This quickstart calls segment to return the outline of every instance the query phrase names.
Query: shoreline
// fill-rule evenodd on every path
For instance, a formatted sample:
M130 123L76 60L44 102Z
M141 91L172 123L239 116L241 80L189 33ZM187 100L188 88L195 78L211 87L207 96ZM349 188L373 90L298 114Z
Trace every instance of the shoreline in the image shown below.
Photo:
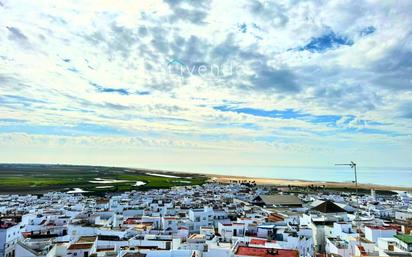
M207 177L209 182L230 183L231 180L240 180L255 181L257 185L278 186L288 186L288 185L301 187L310 186L324 186L329 189L343 189L341 188L356 189L355 183L349 182L321 181L316 181L300 179L291 179L273 178L253 177L245 176L223 175L197 171L185 171L167 170L159 169L137 168L129 168L137 171L154 172L168 174L168 175L173 174L199 175ZM412 192L412 187L398 186L385 185L369 183L358 183L358 189L364 189L369 190L371 189L389 191L399 191Z
M255 181L257 185L280 186L289 186L287 185L302 187L313 185L314 186L324 186L329 189L343 189L341 188L356 189L355 183L351 182L322 181L317 181L301 179L293 179L271 178L258 177L246 176L224 175L216 174L208 172L194 171L184 171L168 170L160 169L138 168L128 168L137 171L153 172L162 173L170 175L173 174L199 175L207 177L209 182L214 181L211 179L216 178L215 182L224 183L228 183L232 180L242 180ZM412 192L412 187L400 186L387 185L368 183L358 183L358 189L364 189L369 190L371 189L389 191L399 191Z
M348 182L342 182L320 181L313 181L297 179L290 179L268 178L251 177L243 176L222 175L210 174L205 174L209 179L211 181L222 183L229 183L234 180L240 180L255 181L257 185L278 186L296 186L300 187L311 186L324 186L328 189L337 189L344 188L355 189L356 187L354 183ZM399 191L412 192L412 187L392 186L382 185L367 183L359 183L358 186L359 189L364 189L368 190L373 189L377 190L394 191L394 190Z
M277 186L284 187L289 185L298 187L315 186L324 186L328 189L341 189L345 188L352 189L356 188L353 182L318 181L299 179L266 178L260 177L227 175L215 174L209 172L193 171L184 171L170 170L146 168L139 168L127 166L120 167L114 166L93 165L53 164L29 163L0 163L0 165L9 165L46 166L65 167L63 166L74 167L107 168L114 168L137 172L140 173L158 173L166 175L193 175L206 177L209 182L213 181L223 183L228 183L232 180L240 180L255 181L257 185ZM390 191L399 191L412 192L412 187L384 185L380 184L364 183L358 183L358 189L370 190L370 189Z
M255 181L257 185L278 186L288 186L288 185L301 187L310 186L324 186L328 189L343 189L341 188L356 189L355 183L347 182L323 181L316 181L300 179L291 179L273 178L253 177L245 176L223 175L197 171L182 171L168 170L158 169L136 168L129 168L136 170L150 172L155 172L167 174L186 174L206 176L209 182L230 183L231 180L240 180ZM358 183L358 189L370 190L371 189L387 191L399 191L412 192L412 187L398 186L385 185L369 183Z

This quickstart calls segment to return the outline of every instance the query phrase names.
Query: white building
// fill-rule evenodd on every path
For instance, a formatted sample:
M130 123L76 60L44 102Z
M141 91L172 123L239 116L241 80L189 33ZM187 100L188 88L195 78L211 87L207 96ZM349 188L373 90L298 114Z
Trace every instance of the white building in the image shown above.
M202 209L193 209L189 210L188 216L189 218L193 223L193 227L191 230L194 232L198 232L200 231L200 227L204 227L213 225L214 215L213 208L206 206Z
M395 219L400 220L407 221L405 220L412 219L412 212L396 211L395 214Z
M397 230L391 227L381 226L366 226L365 229L365 237L366 239L375 243L377 242L379 238L390 238L397 234Z
M219 223L218 226L218 232L221 236L224 241L230 240L234 237L244 237L245 233L245 224L243 223Z
M15 255L15 247L17 243L17 241L21 236L20 228L21 224L21 218L17 217L12 217L8 218L0 218L0 256L9 257L14 257Z

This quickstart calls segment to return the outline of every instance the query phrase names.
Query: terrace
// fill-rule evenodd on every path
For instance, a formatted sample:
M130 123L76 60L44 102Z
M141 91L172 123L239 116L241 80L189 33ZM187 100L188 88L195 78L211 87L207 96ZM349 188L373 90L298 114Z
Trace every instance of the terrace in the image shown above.
M259 247L241 246L240 246L236 249L235 254L235 256L248 256L269 257L275 257L273 256L280 257L298 257L299 255L298 251L294 250L278 249Z

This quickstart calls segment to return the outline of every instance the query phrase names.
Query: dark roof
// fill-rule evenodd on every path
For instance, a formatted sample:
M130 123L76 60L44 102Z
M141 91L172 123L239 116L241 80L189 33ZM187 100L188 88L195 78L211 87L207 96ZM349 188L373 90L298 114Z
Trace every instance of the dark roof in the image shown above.
M260 195L260 197L266 206L267 205L302 205L302 202L297 196L293 195L281 195L277 194L279 195Z
M93 245L93 243L80 243L78 244L71 244L68 248L68 250L72 250L85 249L90 249Z
M346 210L345 210L333 202L329 200L327 200L312 208L312 210L319 211L323 213L335 213L346 212Z
M146 255L146 254L135 252L137 253L127 253L122 256L123 257L145 257Z
M114 241L119 241L121 240L119 236L115 235L98 235L98 240Z

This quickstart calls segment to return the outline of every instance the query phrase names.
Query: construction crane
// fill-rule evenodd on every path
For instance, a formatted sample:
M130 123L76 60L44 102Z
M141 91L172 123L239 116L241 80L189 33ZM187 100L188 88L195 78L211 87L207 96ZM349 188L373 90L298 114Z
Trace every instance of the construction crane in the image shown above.
M350 163L336 164L334 165L337 166L348 166L354 170L355 181L356 199L357 208L356 209L355 220L357 227L358 238L358 243L360 246L360 228L359 207L360 209L359 200L358 188L357 169L357 165L355 162L351 161Z

